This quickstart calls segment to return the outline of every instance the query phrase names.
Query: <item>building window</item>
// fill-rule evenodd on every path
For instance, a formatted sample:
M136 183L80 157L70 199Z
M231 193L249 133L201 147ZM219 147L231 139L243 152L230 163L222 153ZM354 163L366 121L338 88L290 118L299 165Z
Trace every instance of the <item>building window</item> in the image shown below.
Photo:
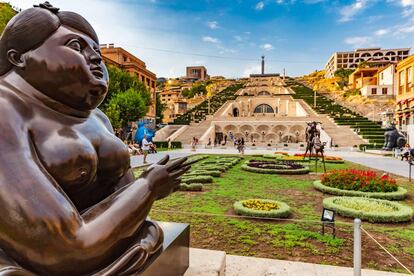
M371 90L371 94L374 95L378 94L377 93L377 88L372 88Z
M388 89L384 87L383 89L382 87L382 95L387 95L387 91Z
M405 76L404 71L401 71L399 74L399 85L404 85L405 83Z
M382 81L384 78L384 73L382 72L380 77Z
M412 67L409 67L407 70L407 83L409 86L412 82Z
M254 113L274 113L274 111L272 107L270 105L266 104L260 104L262 105L258 105L254 110Z

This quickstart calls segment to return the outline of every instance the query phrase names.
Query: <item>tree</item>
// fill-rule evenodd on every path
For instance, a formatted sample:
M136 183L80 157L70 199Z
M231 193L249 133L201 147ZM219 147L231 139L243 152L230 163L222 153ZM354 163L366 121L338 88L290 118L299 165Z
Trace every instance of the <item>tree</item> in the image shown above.
M107 104L105 109L104 112L106 114L110 121L114 129L119 128L121 128L123 125L123 121L122 123L119 107L115 102L112 102Z
M188 88L184 88L186 89L183 89L181 95L182 93L182 96L187 98L191 98L190 95L190 90Z
M143 83L135 76L125 71L113 66L108 65L109 80L108 95L100 107L110 120L114 128L124 127L129 122L136 121L144 116L148 112L148 108L151 104L151 96L149 91Z
M109 78L109 82L108 93L106 98L102 104L103 107L109 102L111 98L118 94L126 91L132 88L132 89L141 94L147 105L151 105L151 97L150 93L143 83L135 76L129 73L114 66L109 65L108 67Z
M112 97L106 105L104 111L107 115L111 122L114 127L118 127L125 126L129 122L137 121L137 120L145 115L148 111L148 105L146 105L145 100L141 94L136 92L134 89L131 88L126 91L119 93Z
M340 68L334 72L334 76L339 78L338 84L341 89L346 86L348 85L349 79L349 75L351 75L354 71L354 69L350 69Z
M11 5L8 3L0 3L0 33L3 32L4 29L11 18L17 14L17 11L13 9Z
M162 104L160 96L157 92L156 99L156 123L162 122L163 117L163 113L166 107L166 106L163 102Z

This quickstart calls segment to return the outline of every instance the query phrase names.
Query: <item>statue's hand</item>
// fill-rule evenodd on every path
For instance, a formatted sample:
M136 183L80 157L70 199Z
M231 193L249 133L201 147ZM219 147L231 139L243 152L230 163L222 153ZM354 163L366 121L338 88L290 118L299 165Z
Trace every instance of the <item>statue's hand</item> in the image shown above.
M182 158L168 164L169 156L167 156L161 160L157 163L152 165L143 173L142 177L148 179L151 191L153 191L156 200L162 199L178 189L181 180L180 176L190 169L190 165L184 163L188 158Z

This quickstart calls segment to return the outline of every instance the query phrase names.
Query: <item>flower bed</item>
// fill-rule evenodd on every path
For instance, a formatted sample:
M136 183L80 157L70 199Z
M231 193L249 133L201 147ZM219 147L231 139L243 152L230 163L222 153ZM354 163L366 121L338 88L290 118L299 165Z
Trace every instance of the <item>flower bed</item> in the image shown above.
M314 182L313 183L313 187L321 192L333 195L342 196L359 196L364 197L384 199L391 200L403 200L407 195L407 190L401 187L398 187L397 191L391 192L367 192L351 190L337 189L339 188L330 187L325 185L319 180Z
M321 179L321 183L326 186L343 190L348 190L366 192L379 192L383 193L390 192L394 192L398 191L398 185L396 184L396 180L386 175L380 177L373 171L367 171L359 170L350 169L346 170L334 170L322 175Z
M324 156L325 162L328 163L340 163L338 164L344 163L344 162L343 158L335 156ZM294 157L299 158L300 158L304 159L305 155L305 154L301 153L294 154ZM313 153L312 155L307 154L306 153L306 157L310 157L315 158L316 156L317 155ZM320 155L318 155L318 156L320 160L322 159Z
M233 206L235 211L238 215L250 216L255 217L262 217L283 218L288 217L290 213L290 207L286 203L278 201L263 199L250 199L246 200L236 201Z
M288 161L279 161L257 160L251 160L240 166L243 170L257 173L274 174L305 174L309 173L309 168L303 165L294 162Z
M351 190L347 190L330 187L323 184L322 184L320 180L319 181L315 181L313 184L315 189L316 189L324 193L340 196L351 196L364 197L381 199L392 200L402 200L406 197L407 193L407 190L399 186L397 191L389 192L367 192Z
M287 155L285 156L290 155L286 152L281 152L277 151L273 153L276 155Z
M372 222L379 222L383 223L388 222L390 223L395 222L401 222L410 221L412 218L413 212L411 208L399 203L386 200L358 197L331 197L323 200L323 206L328 209L333 210L342 216L354 218L358 218Z

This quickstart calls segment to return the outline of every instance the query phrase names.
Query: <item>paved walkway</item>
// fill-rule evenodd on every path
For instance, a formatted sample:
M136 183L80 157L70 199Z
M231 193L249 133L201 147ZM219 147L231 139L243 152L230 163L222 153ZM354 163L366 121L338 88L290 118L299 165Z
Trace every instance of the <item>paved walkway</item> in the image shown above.
M351 151L339 151L327 150L325 154L329 155L340 156L346 160L369 167L387 172L408 178L409 170L409 166L407 162L404 162L394 158L377 155ZM238 154L237 150L231 146L226 148L219 148L207 149L201 148L194 152L188 148L177 150L168 151L148 155L148 162L152 163L156 162L168 154L169 154L172 159L197 154ZM245 153L246 155L259 154L270 154L276 151L264 148L262 149L247 149ZM131 167L143 166L143 156L133 156L131 159ZM302 153L304 149L278 149L277 151L289 152L289 154ZM414 166L412 175L414 176Z
M184 276L349 276L353 275L353 268L349 267L334 266L281 260L230 255L222 251L209 250L203 249L190 248L190 266ZM374 270L362 269L362 276L402 276L408 274L393 273Z

